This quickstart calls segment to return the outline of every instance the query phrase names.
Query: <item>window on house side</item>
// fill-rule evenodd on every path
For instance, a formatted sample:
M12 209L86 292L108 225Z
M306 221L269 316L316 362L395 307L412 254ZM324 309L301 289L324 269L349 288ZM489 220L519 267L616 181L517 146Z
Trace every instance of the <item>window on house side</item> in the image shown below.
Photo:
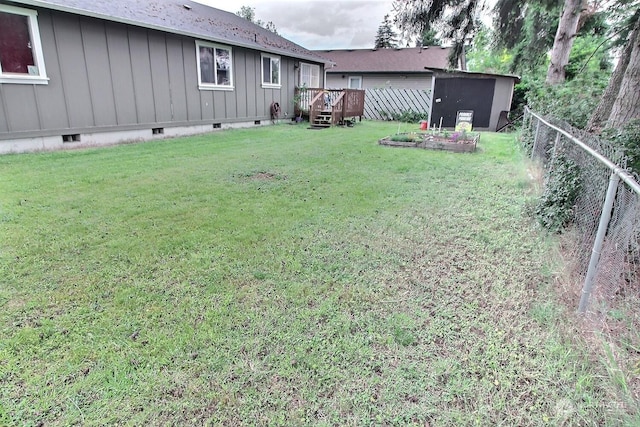
M350 76L349 79L348 84L348 88L351 89L361 89L362 87L362 77L360 76Z
M280 57L266 55L262 55L262 82L263 86L276 87L281 87Z
M0 5L0 83L35 84L47 84L48 80L45 69L36 11L10 6Z
M300 87L315 88L320 88L320 69L319 65L310 64L304 63L300 63Z
M220 89L223 90L233 90L233 72L232 51L230 47L221 46L204 42L196 41L197 62L199 85L199 89L210 90Z

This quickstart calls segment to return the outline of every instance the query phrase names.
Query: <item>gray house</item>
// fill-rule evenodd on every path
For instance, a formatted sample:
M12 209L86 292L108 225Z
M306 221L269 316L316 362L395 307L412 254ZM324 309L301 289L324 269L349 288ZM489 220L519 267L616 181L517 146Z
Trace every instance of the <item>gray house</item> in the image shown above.
M103 144L206 132L232 126L252 126L270 123L274 111L281 118L293 118L293 99L295 86L322 87L325 59L298 45L235 15L188 0L0 0L0 153L53 149L68 146Z
M473 125L475 129L496 130L501 116L510 110L514 86L519 80L518 76L464 71L459 67L451 70L448 66L449 48L430 46L417 48L337 50L314 51L318 54L331 60L334 64L328 66L326 73L326 88L345 88L370 90L379 89L411 89L425 92L431 123L439 125L441 119L443 127L451 128L455 126L457 110L474 110Z

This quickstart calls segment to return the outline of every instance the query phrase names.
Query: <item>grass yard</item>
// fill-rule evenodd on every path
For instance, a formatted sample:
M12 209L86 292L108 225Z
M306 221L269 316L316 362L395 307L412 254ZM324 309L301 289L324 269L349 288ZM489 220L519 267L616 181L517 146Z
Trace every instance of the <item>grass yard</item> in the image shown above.
M590 359L584 341L572 336L571 316L553 301L553 244L540 234L525 211L533 195L525 164L512 135L482 134L477 154L463 154L378 146L377 139L397 132L397 123L364 122L353 127L314 131L290 125L218 132L202 136L97 149L0 157L0 426L123 425L303 426L619 425L638 421L603 373L602 363Z

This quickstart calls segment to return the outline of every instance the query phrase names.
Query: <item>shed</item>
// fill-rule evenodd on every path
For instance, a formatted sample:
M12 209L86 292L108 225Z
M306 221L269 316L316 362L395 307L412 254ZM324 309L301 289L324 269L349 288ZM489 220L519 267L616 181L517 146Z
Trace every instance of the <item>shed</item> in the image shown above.
M429 105L429 122L439 125L442 118L442 127L453 128L458 110L474 110L474 129L496 130L501 112L510 110L514 86L519 80L518 76L464 71L459 65L455 70L448 67L449 48L437 46L428 47L406 48L339 50L323 50L314 52L334 62L326 66L326 87L331 88L361 88L368 91L376 89L408 89L425 92Z

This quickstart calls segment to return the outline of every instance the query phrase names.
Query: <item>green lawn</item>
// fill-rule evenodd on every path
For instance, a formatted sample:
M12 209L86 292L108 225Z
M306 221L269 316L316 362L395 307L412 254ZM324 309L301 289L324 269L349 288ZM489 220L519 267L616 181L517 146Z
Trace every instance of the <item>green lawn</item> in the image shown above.
M526 212L533 196L526 168L513 135L482 134L477 154L461 154L379 146L376 139L396 132L399 124L366 122L353 127L314 131L290 125L218 132L203 136L96 149L0 157L0 425L281 425L285 426L384 425L450 426L473 425L633 425L633 412L620 400L598 363L590 361L583 341L571 338L571 322L553 293L553 244L540 234Z

